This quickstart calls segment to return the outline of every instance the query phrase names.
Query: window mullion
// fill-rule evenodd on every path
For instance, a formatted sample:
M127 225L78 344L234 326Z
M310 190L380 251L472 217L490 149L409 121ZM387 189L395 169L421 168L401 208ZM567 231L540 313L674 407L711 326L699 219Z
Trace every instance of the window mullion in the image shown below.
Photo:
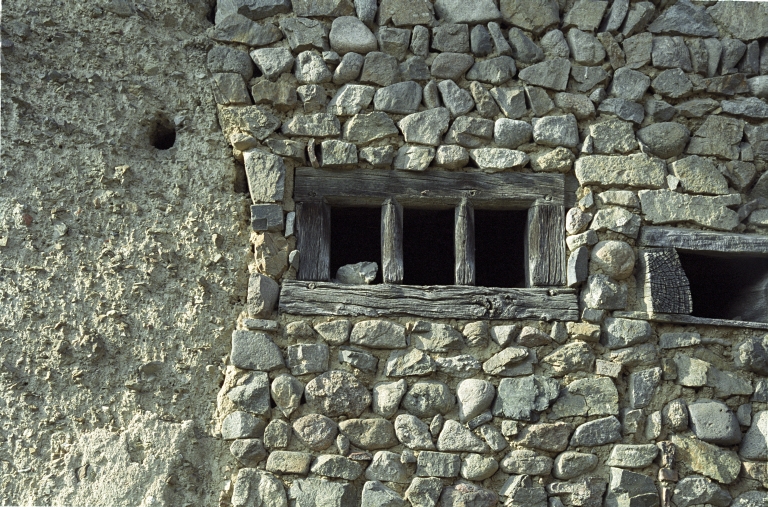
M476 280L475 259L475 235L474 210L471 203L464 197L461 202L455 207L455 239L454 243L455 263L455 285L475 285Z
M393 197L386 200L382 206L381 221L381 253L382 257L381 261L383 282L387 284L402 284L404 274L403 259L403 216L402 207Z
M299 268L297 276L300 280L317 281L329 281L331 276L330 271L330 234L331 220L329 204L323 200L298 202L296 206L296 225L297 247L301 255Z

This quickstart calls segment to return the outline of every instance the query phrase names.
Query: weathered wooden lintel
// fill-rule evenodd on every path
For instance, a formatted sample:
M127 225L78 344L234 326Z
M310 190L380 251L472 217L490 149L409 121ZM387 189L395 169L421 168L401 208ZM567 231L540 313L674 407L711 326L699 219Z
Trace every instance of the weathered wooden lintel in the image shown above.
M647 226L642 228L639 238L639 244L643 246L658 247L672 247L684 252L718 254L750 256L768 256L768 236L749 234L727 233L682 228Z
M614 311L612 317L640 320L647 320L660 323L683 324L707 326L747 328L752 329L768 330L768 323L747 321L705 318L688 315L630 311Z
M578 293L571 289L528 288L524 289L491 288L452 286L413 286L387 285L353 286L322 282L288 280L283 282L280 298L279 308L281 313L299 315L334 316L363 316L376 317L415 316L427 318L456 319L522 319L526 318L546 320L575 321L579 319Z
M295 169L294 200L298 202L323 198L333 206L381 206L387 198L393 198L404 207L454 208L465 198L477 209L525 209L535 204L564 205L564 178L562 174L539 173L498 173L431 171L415 173L381 170L355 170L353 174L346 171L317 169L304 167Z

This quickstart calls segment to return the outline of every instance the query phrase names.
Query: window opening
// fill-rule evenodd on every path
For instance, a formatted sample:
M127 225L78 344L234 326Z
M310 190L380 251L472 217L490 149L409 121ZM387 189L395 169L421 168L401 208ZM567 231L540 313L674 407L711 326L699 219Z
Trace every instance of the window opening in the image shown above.
M403 284L412 285L454 285L454 208L444 210L408 209L403 209L403 267L404 271Z
M720 256L678 251L681 265L689 281L693 306L693 316L717 319L737 320L759 322L768 322L768 257Z
M331 207L331 234L330 261L331 277L335 278L337 270L343 265L364 262L375 262L378 266L377 276L373 283L381 283L381 247L380 243L381 215L381 208L351 207Z
M525 240L528 210L488 210L474 209L475 229L475 258L476 286L511 288L525 287Z

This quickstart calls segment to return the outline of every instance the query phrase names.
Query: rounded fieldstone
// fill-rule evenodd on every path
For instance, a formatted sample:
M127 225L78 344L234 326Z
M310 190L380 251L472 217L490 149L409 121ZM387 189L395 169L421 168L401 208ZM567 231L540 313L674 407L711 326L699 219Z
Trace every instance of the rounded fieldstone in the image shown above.
M704 400L688 405L691 429L697 437L703 441L719 445L731 445L739 443L742 439L739 423L734 413L723 402L712 400Z
M300 439L303 442L311 449L316 451L328 448L334 441L338 432L337 424L331 419L320 414L310 414L296 420L293 424L294 431Z
M366 54L370 52L377 51L378 47L377 41L375 36L365 24L357 18L352 16L343 16L335 18L331 26L329 37L330 46L335 51L341 55L351 52L362 54Z
M580 233L588 226L593 216L591 213L586 213L576 207L569 210L566 215L566 231L571 235Z
M637 138L649 148L650 152L660 158L665 159L682 154L690 138L690 132L684 125L674 122L664 122L652 124L637 131Z
M405 396L402 402L402 407L417 417L432 417L438 414L445 414L454 406L455 400L447 385L438 381L416 382Z
M570 451L566 451L558 455L554 461L554 467L552 473L553 476L559 479L565 480L573 478L588 472L595 468L598 463L598 457L593 454Z
M633 273L635 261L635 253L631 246L624 242L611 240L598 242L593 249L591 255L591 261L606 274L615 279L620 280L628 277Z
M305 388L305 395L307 403L311 409L331 417L346 415L350 417L358 417L371 403L371 395L367 388L352 374L342 371L334 370L320 375L308 383Z
M460 474L464 479L472 481L481 481L490 477L498 470L499 466L497 460L491 457L486 457L479 454L472 453L463 459L460 471Z
M489 408L495 396L495 388L491 383L483 380L475 379L469 379L461 381L457 386L456 392L459 403L459 415L461 423L472 419Z
M271 396L277 406L283 413L286 417L290 417L291 413L299 407L304 388L303 384L293 376L286 374L281 374L272 381L271 388Z

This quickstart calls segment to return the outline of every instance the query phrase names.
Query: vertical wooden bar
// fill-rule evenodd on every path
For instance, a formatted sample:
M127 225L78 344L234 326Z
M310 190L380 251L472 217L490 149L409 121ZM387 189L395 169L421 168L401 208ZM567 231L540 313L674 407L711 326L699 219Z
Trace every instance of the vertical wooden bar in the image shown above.
M403 261L403 225L402 206L394 199L387 199L382 206L381 223L381 252L382 278L384 283L389 284L402 284L404 274Z
M529 208L526 238L526 286L531 287L564 286L566 279L566 256L564 226L565 206L549 205L540 205Z
M300 263L297 276L299 280L324 281L329 281L331 277L330 268L330 234L331 228L330 206L323 200L296 202L296 226L297 248L300 253Z
M475 237L474 210L472 204L464 197L461 202L455 209L455 238L454 242L455 258L455 285L475 285L476 280L475 259Z

